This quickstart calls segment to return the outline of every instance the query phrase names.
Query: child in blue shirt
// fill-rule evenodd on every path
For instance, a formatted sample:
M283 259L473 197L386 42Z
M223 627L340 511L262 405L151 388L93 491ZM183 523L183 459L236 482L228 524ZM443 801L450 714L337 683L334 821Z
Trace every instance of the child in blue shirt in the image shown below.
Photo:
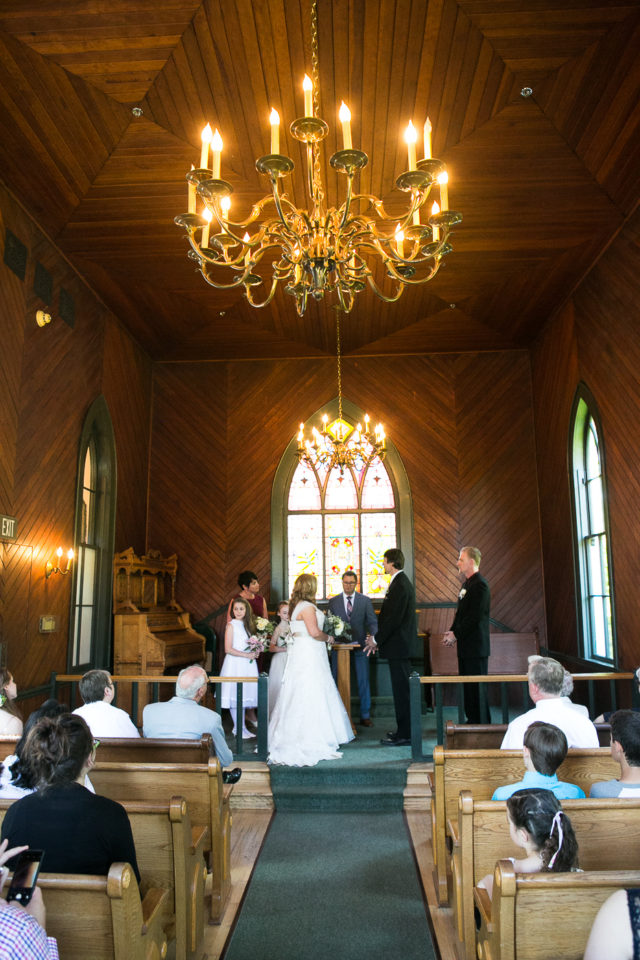
M497 788L491 800L506 800L515 792L522 789L539 788L550 790L559 799L585 799L585 792L576 785L558 780L556 771L565 759L568 748L567 740L564 732L554 725L537 720L529 726L524 735L523 758L526 771L522 781Z

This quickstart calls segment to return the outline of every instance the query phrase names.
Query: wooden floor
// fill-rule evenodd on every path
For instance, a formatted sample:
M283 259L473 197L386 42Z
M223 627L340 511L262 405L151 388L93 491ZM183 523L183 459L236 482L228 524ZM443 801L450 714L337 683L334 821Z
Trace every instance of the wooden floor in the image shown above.
M232 885L230 897L220 925L206 927L204 945L206 960L218 960L223 954L226 943L232 931L240 906L274 812L269 782L268 767L264 764L246 764L242 778L234 789L231 800L232 815L231 868ZM430 795L425 773L431 765L415 764L409 769L405 801L405 814L414 849L417 864L441 960L457 960L456 945L457 941L451 909L438 907L433 879L433 862L431 838Z

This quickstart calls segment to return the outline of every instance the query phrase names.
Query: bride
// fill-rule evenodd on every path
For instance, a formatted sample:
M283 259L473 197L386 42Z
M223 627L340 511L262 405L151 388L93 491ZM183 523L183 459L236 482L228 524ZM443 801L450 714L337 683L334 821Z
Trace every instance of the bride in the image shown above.
M321 629L325 615L314 604L317 587L317 577L303 573L296 579L289 604L290 625L294 640L289 649L281 690L269 723L269 762L294 766L311 766L322 760L342 757L337 747L355 738L349 719L332 676L325 644L329 638Z

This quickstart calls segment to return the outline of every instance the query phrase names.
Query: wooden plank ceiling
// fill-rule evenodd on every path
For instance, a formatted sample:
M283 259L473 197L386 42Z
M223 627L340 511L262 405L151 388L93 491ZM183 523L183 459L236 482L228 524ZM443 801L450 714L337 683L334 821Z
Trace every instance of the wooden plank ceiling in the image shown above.
M322 166L330 202L336 203L341 185L325 159L342 145L336 135L338 104L343 98L352 108L354 144L371 157L358 188L391 200L394 179L407 165L401 133L410 117L419 128L428 114L433 122L433 152L450 170L450 204L465 217L453 236L454 251L436 278L389 306L366 291L344 324L344 351L362 355L479 350L526 345L587 272L638 204L640 159L640 8L635 0L318 0L321 116L331 125ZM207 120L220 129L224 142L222 175L234 185L234 211L241 218L267 189L253 162L269 148L269 108L278 107L285 129L302 111L301 77L311 69L309 0L4 0L0 7L0 176L155 360L320 356L336 349L332 303L311 304L303 318L297 316L292 298L281 291L267 309L254 311L237 291L216 292L205 283L186 256L187 240L172 218L186 209L185 172L199 160L200 131ZM287 191L296 204L305 206L300 145L287 135L283 145L297 166Z

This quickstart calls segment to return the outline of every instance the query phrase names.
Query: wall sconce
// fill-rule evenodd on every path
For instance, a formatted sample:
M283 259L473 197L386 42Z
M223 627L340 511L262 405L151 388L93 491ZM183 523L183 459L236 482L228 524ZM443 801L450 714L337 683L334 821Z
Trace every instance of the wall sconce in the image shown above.
M36 321L38 326L42 328L51 322L52 318L51 314L47 312L39 309L36 313Z
M70 571L72 561L74 558L74 550L70 548L67 552L67 564L63 570L60 566L60 562L63 555L63 550L60 546L56 551L57 560L55 566L52 561L48 561L45 566L45 579L47 579L53 574L58 574L67 575Z

